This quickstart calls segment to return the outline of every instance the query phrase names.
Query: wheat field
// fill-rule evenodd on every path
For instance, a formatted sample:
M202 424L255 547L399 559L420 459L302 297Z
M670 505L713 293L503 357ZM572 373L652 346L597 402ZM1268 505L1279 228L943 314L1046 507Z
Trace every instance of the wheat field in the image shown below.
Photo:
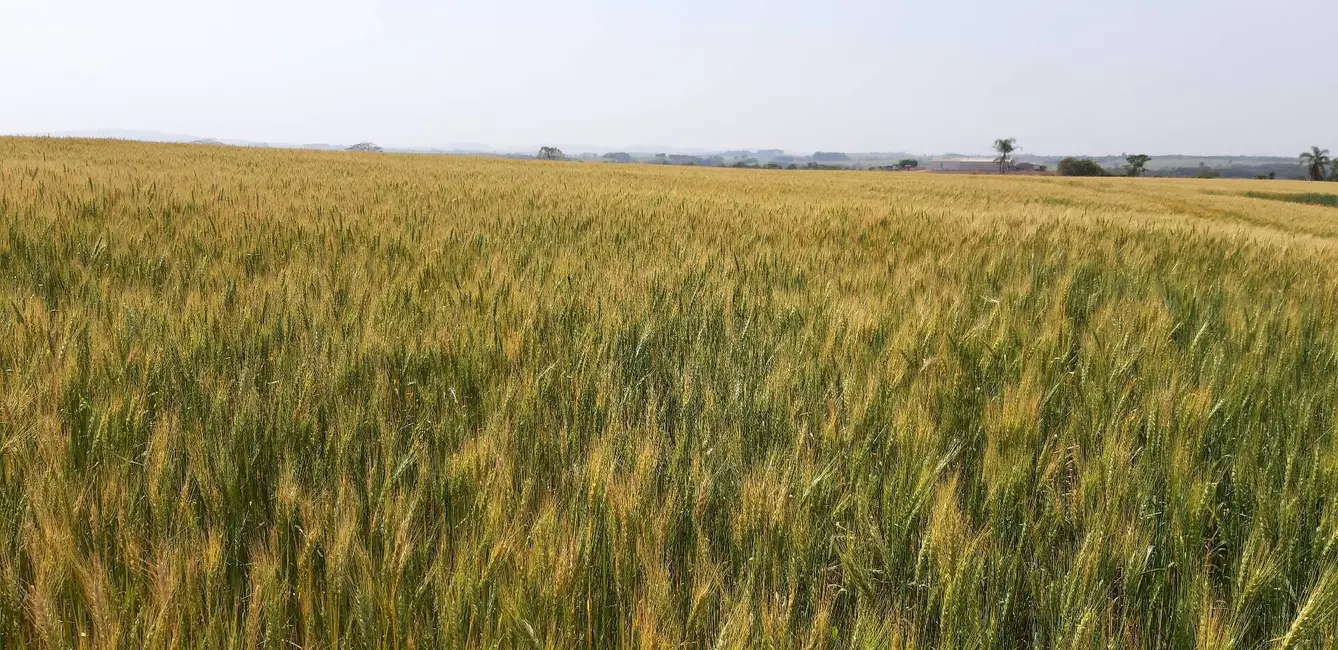
M1338 631L1338 209L1246 196L1313 191L1305 183L730 170L4 138L0 153L0 648L1336 648Z

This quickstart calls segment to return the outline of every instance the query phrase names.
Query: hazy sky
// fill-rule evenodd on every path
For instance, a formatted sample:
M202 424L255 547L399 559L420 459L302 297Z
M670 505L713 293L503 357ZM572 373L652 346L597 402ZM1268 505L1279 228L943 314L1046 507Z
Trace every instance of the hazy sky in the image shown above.
M304 143L373 141L387 146L435 146L468 141L504 146L580 143L616 149L638 146L983 153L996 137L1015 136L1029 153L1221 153L1293 155L1314 143L1338 150L1338 0L891 0L763 1L743 0L494 0L469 2L413 0L0 0L0 133L47 132L101 128L145 129L213 137Z

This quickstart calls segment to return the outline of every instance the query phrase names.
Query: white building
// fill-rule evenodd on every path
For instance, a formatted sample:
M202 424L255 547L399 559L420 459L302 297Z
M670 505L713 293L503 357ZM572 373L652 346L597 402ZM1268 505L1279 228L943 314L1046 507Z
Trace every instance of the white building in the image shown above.
M931 161L930 166L931 171L985 172L999 172L999 165L990 158L946 158Z

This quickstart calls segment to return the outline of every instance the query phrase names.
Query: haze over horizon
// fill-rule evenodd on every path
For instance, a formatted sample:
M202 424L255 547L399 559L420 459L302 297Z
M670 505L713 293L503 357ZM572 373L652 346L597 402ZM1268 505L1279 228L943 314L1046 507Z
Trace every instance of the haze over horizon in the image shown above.
M7 71L5 101L0 103L0 134L122 129L183 133L213 138L292 143L375 141L385 146L427 148L471 141L505 149L547 143L580 143L613 149L645 145L704 150L776 148L798 151L984 152L995 137L1017 137L1025 153L1294 155L1313 144L1337 147L1338 53L1314 26L1338 24L1338 4L1327 0L1287 0L1265 11L1242 0L1137 0L1114 7L1026 0L1003 4L966 0L955 5L857 0L818 8L799 2L686 0L661 6L627 6L607 0L577 0L557 6L532 0L436 6L423 0L296 0L277 6L255 0L187 6L162 0L130 0L110 6L90 0L0 1L0 66Z

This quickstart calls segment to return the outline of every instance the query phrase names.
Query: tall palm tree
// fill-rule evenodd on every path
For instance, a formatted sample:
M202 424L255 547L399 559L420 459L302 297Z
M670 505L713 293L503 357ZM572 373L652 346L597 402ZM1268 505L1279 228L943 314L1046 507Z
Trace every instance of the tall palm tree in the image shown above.
M1311 151L1303 153L1299 156L1300 164L1306 168L1310 179L1317 181L1323 180L1325 167L1329 166L1333 162L1329 156L1329 151L1321 149L1317 146L1313 146Z
M1000 155L993 161L999 165L1001 174L1005 174L1012 160L1011 155L1016 149L1016 138L997 139L994 144L994 148Z

